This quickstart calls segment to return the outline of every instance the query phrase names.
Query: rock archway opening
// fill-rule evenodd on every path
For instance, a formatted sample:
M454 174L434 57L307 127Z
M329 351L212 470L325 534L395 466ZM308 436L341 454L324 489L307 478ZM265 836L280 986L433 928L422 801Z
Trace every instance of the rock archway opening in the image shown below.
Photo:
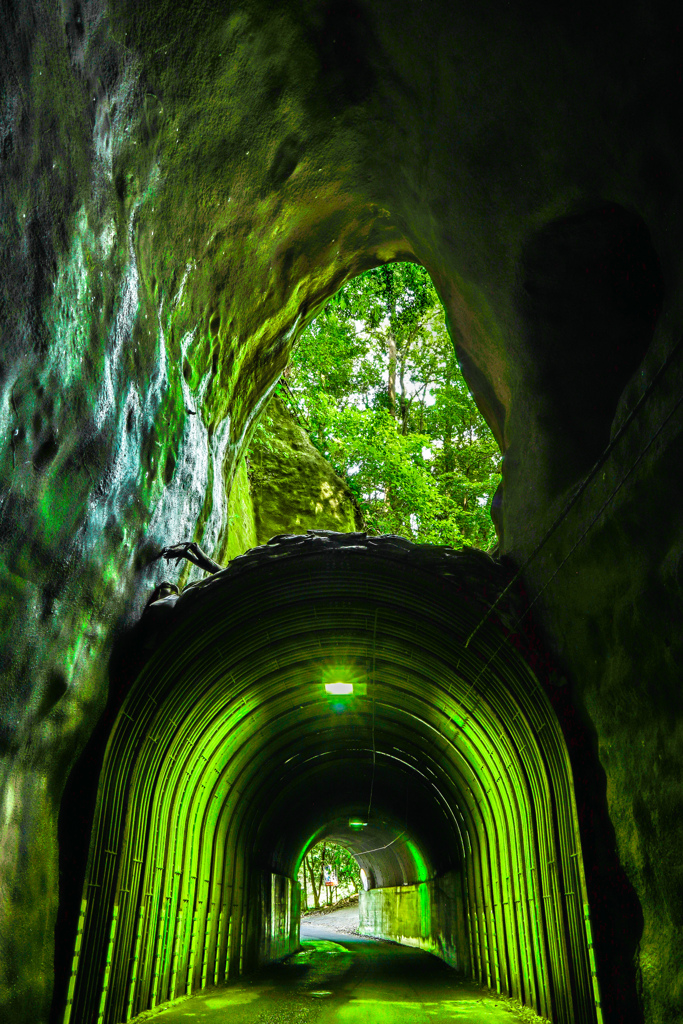
M499 567L484 553L415 546L398 538L316 534L278 539L236 560L226 570L151 609L138 631L141 660L133 668L107 736L77 923L73 914L71 963L61 976L63 1021L125 1021L145 1009L233 977L298 948L300 900L297 872L305 851L322 835L352 851L369 880L360 914L366 931L430 949L468 976L516 998L559 1024L601 1020L590 932L590 910L567 746L544 688L505 634L515 616L508 602L466 642L502 583ZM342 674L354 680L353 694L329 694L325 681Z
M314 830L354 806L374 753L377 814L405 827L391 799L409 777L418 794L406 819L429 872L424 887L460 872L467 951L473 972L564 1019L589 1002L590 946L573 869L570 746L580 823L596 814L581 835L599 967L615 1022L683 1016L680 743L683 571L680 514L681 382L680 17L672 4L435 4L432 12L398 0L158 4L24 1L2 6L2 243L0 401L2 415L3 645L0 1015L31 1024L46 1017L56 950L58 1017L112 1019L250 966L260 951L269 877L282 879L276 904L295 917L294 864L306 835L283 836L277 794L287 789L294 818L309 804L327 757L348 777L348 793L310 818ZM506 456L496 516L501 556L515 561L569 685L558 698L517 659L514 624L491 623L466 645L489 576L463 574L424 586L400 568L400 593L377 563L400 557L371 553L368 578L308 566L309 605L278 574L279 541L228 574L182 597L164 627L159 606L146 620L159 637L136 662L121 646L110 690L110 652L165 572L153 558L164 545L192 536L220 564L236 554L227 496L255 420L286 365L298 331L350 276L399 258L427 267L442 298L468 381ZM376 645L376 676L353 719L324 712L316 673L342 643L367 674ZM309 768L288 760L305 747ZM331 638L321 643L316 614Z
M256 424L246 459L258 541L263 542L282 532L299 532L304 526L340 530L364 529L373 534L397 534L415 541L459 546L465 543L487 550L497 543L491 516L492 498L500 483L501 456L499 444L479 410L459 364L445 311L428 271L421 264L396 261L379 265L347 282L300 334L274 394ZM235 501L235 520L240 513Z

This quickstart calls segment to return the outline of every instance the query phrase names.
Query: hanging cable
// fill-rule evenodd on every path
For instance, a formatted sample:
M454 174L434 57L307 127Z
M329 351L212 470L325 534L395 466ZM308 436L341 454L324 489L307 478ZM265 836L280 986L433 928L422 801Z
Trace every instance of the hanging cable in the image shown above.
M527 607L514 624L513 629L516 630L549 585L577 548L582 542L634 471L642 459L676 413L683 403L683 395L680 396L667 416L657 429L623 477L602 504L585 529ZM496 649L473 680L467 692L469 693L495 658L506 645L508 641L504 640ZM486 616L469 636L468 641L485 620ZM489 611L493 611L494 604Z
M375 686L376 644L376 635L377 627L378 609L375 610L373 630L372 665L371 673L372 707L372 771L370 791L367 815L368 823L370 820L374 788L376 759L375 730L375 696L374 692Z
M505 596L538 555L554 532L558 528L581 497L600 469L609 457L640 410L656 385L670 366L683 345L683 336L669 354L617 432L601 454L587 475L579 485L567 504L548 529L542 539L525 560L469 635L464 645L467 649L471 641Z
M631 466L601 506L586 528L537 594L530 603L516 624L520 623L576 549L584 539L634 471L639 463L683 403L683 395L681 395L669 413Z
M361 855L376 852L382 851L388 848L407 834L405 830L397 836L387 844L383 846L369 850L363 850L355 851L353 852Z

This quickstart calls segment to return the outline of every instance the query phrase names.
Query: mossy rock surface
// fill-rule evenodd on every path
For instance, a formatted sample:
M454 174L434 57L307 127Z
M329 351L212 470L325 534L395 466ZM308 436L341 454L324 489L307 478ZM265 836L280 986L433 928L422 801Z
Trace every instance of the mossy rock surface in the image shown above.
M219 561L225 563L242 554L259 543L256 531L255 513L246 462L243 458L239 463L230 492L228 506L228 535L227 544L224 548Z
M255 432L249 452L248 459L257 541L261 544L281 533L303 533L310 528L352 533L363 528L363 521L350 489L313 445L307 434L277 395L271 400Z
M276 535L304 533L308 530L330 530L338 532L354 532L363 529L362 517L348 486L311 442L308 435L281 399L276 396L267 405L255 430L247 456L240 461L229 494L227 543L220 554L219 561L227 562Z

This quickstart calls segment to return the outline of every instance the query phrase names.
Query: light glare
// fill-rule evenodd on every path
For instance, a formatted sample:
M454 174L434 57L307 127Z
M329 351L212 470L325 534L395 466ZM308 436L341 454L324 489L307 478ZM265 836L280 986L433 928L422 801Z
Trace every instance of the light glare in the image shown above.
M326 692L333 695L347 695L353 693L353 683L340 681L338 682L326 683L325 688Z

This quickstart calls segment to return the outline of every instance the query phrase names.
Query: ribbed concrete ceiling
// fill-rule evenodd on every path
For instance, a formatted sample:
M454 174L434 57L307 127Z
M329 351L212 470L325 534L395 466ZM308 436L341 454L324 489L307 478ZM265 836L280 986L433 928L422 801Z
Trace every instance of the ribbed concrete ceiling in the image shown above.
M588 907L569 762L560 728L542 688L493 616L465 643L501 586L501 568L482 553L414 546L395 538L368 539L354 534L276 539L181 595L151 607L143 630L150 658L131 686L110 737L101 780L72 986L71 1019L119 1022L139 1011L247 968L252 960L256 871L268 870L294 879L305 850L325 836L354 849L373 886L418 882L457 868L465 877L470 958L475 976L564 1024L599 1021L589 955ZM331 696L323 684L336 678L354 682L353 695ZM356 831L348 822L358 816L368 827Z

